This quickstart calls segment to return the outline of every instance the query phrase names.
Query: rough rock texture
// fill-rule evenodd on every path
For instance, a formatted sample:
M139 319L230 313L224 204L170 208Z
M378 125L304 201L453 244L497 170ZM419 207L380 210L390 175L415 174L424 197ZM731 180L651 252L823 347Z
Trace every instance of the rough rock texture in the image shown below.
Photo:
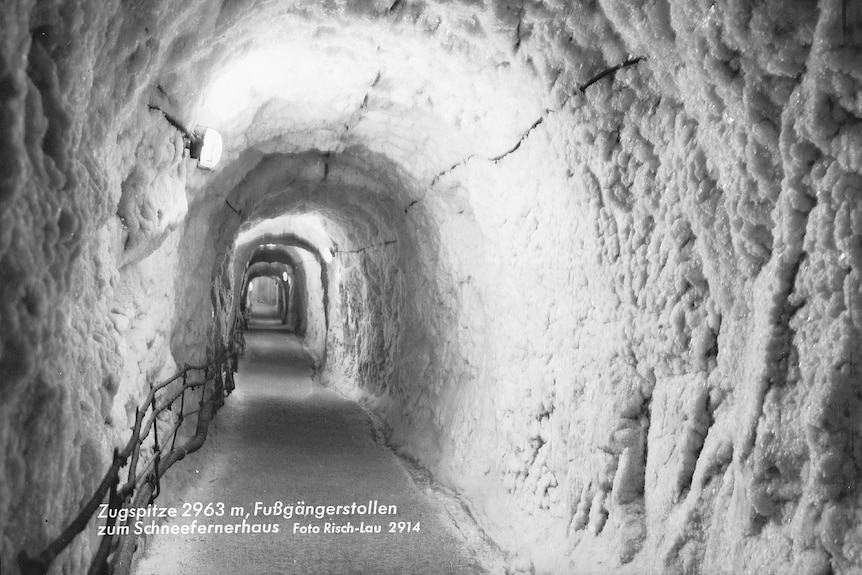
M391 440L464 495L477 522L513 556L513 567L543 573L850 573L862 570L860 334L862 243L862 11L852 2L630 0L473 2L334 0L330 2L16 0L0 9L0 510L0 562L5 573L20 549L38 550L56 535L102 473L148 383L213 350L228 337L252 252L272 242L283 255L263 265L292 270L306 295L307 344L317 355L325 382L375 408L391 427ZM173 121L215 127L225 136L225 155L216 172L195 170ZM84 572L95 538L83 538L58 560L55 572Z

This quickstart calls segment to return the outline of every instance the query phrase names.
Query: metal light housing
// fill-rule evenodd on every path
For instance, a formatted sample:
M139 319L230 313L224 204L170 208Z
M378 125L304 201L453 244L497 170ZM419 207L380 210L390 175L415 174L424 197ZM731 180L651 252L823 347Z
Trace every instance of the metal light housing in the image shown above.
M223 146L222 138L219 132L213 129L201 126L197 126L191 139L189 147L190 157L199 161L198 165L201 169L212 170L216 167L221 157Z

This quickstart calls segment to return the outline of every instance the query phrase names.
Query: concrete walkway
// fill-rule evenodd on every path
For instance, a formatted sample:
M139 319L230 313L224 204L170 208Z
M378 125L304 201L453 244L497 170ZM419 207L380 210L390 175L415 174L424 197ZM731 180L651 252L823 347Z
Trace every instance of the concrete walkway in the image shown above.
M237 388L217 415L216 447L205 448L177 465L193 465L201 471L176 508L182 515L183 503L203 505L201 516L174 517L165 524L181 529L194 521L205 530L224 530L228 524L241 533L155 534L135 571L136 575L239 574L394 574L478 574L486 572L455 537L455 528L437 503L420 490L391 451L375 442L370 421L360 407L311 381L312 362L295 337L282 331L274 320L252 320L246 336L247 349L236 378ZM279 501L283 507L301 502L314 506L344 506L350 509L323 509L322 516L303 517L267 516L263 511L278 511ZM398 510L392 515L360 513L369 501ZM336 527L352 526L354 533L332 533ZM361 526L381 532L359 533ZM216 513L207 517L206 504ZM309 527L307 534L296 529Z

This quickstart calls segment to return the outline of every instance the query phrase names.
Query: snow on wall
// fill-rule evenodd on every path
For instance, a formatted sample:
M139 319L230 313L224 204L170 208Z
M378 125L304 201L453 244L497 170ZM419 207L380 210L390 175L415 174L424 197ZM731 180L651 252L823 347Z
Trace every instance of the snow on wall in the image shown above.
M323 379L344 393L364 400L387 419L393 441L462 493L481 526L513 555L513 569L546 573L844 573L862 568L859 331L862 207L862 32L858 7L840 0L695 3L675 0L519 3L304 2L144 3L23 2L0 13L0 382L0 562L44 545L97 482L113 446L126 438L129 415L146 382L204 354L226 337L242 255L236 235L269 218L313 216L322 225L261 233L296 235L333 259L312 272L326 333ZM217 173L196 172L182 156L182 138L159 109L185 122L210 122L225 134L226 156ZM81 573L95 541L82 541L58 562L57 572ZM625 62L630 64L588 85L598 73Z

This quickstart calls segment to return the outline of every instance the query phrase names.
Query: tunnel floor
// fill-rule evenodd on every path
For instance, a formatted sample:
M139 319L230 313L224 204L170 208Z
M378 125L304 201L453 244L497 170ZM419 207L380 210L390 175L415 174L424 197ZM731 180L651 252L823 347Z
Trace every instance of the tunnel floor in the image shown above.
M154 535L134 572L138 575L184 575L189 573L324 574L478 574L487 572L458 535L458 531L442 506L417 485L398 458L389 449L375 441L372 423L361 407L312 381L312 360L296 337L283 331L274 319L252 319L245 336L247 347L236 378L236 389L216 417L215 441L179 465L191 465L199 471L182 497L183 503L224 503L224 516L198 517L198 524L240 524L244 518L234 514L234 508L242 507L248 524L278 524L278 533ZM268 516L254 513L256 502L274 511L278 501L285 505L364 505L376 501L378 506L398 506L396 515L346 515L302 517ZM380 533L325 533L349 523L355 528L380 527ZM167 524L188 525L195 517L176 517ZM294 530L309 525L320 532L299 533ZM182 503L175 506L182 513Z

